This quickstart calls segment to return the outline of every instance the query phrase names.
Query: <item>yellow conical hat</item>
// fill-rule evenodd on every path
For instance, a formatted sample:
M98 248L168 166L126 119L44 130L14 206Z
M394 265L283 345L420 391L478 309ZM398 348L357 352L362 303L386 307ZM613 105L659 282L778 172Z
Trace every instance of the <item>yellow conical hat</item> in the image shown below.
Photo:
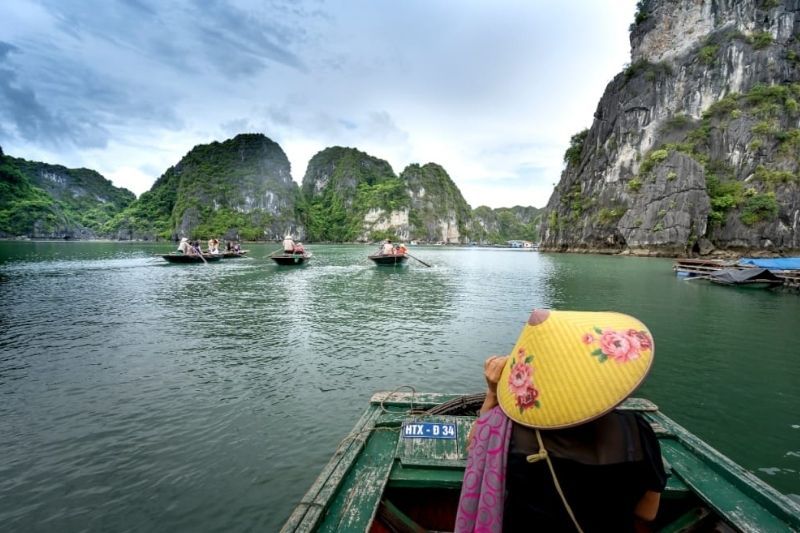
M590 421L610 411L632 393L641 383L651 367L654 353L654 344L649 330L639 321L631 316L612 312L582 312L534 310L516 343L498 381L497 392L499 403L506 415L516 422L526 426L542 429L564 428Z

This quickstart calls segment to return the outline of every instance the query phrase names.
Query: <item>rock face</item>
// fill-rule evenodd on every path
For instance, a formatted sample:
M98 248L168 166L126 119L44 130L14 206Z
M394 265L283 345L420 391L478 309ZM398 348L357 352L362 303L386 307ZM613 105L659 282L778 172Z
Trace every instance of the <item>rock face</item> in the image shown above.
M796 253L800 248L800 173L800 112L798 104L800 100L800 4L793 0L644 0L631 30L632 64L612 80L599 103L591 129L574 136L565 156L567 166L548 204L541 228L543 247L547 250L621 252L662 255L725 253Z
M332 147L317 153L309 163L302 185L304 204L301 210L311 240L338 241L371 241L387 238L454 243L467 242L466 228L470 218L470 209L460 192L442 167L432 163L422 166L415 164L408 166L398 177L387 162L352 148Z
M469 233L471 240L480 244L501 243L510 240L527 240L533 242L539 242L538 232L543 210L532 207L515 206L511 208L500 208L492 209L486 206L480 206L473 210Z
M113 186L111 182L95 171L87 169L69 169L63 166L25 160L4 155L0 149L0 237L21 237L58 239L69 238L91 239L105 234L107 223L124 208L134 201L135 197L131 191Z
M295 205L298 195L298 188L291 178L289 161L280 146L261 134L242 134L223 142L196 146L173 167L169 168L139 200L117 218L115 229L117 238L144 239L160 238L175 239L185 236L200 238L221 237L228 239L267 240L278 240L288 231L302 238L303 232L295 217Z
M427 242L459 243L468 242L467 227L471 217L471 209L464 199L460 191L442 166L433 163L429 163L423 166L416 164L409 165L400 175L407 185L411 199L411 208L409 213L410 239Z
M393 234L398 231L402 233L407 232L407 215L409 200L404 184L395 174L388 162L369 155L354 148L330 147L316 154L309 162L302 184L303 205L301 210L310 240L343 242L358 240L370 240L382 237L384 233Z

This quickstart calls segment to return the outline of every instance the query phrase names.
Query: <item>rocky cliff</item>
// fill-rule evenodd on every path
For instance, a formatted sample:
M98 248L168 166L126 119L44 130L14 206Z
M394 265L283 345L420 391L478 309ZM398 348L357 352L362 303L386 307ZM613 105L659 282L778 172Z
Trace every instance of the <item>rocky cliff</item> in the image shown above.
M58 238L95 238L104 234L104 227L110 220L135 199L134 194L127 190L113 186L111 182L95 171L87 169L69 169L63 166L31 161L5 155L0 148L0 237Z
M483 244L502 244L509 240L527 240L533 242L539 242L539 226L541 222L543 210L529 206L516 206L509 208L500 208L492 209L486 206L480 206L473 210L469 230L469 234L471 241Z
M631 65L611 81L597 107L591 128L574 136L564 158L567 165L546 208L541 228L543 248L562 251L599 251L665 255L724 253L796 253L800 248L800 128L800 39L800 4L795 0L642 0L631 28Z
M442 167L433 163L422 166L415 164L409 165L398 177L387 162L352 148L332 147L319 152L310 160L302 185L303 200L302 219L307 227L310 240L341 241L372 241L384 238L454 243L467 242L468 237L466 230L472 212L459 190Z
M433 162L422 166L415 164L409 165L401 174L401 178L407 185L411 200L411 206L409 212L409 237L414 240L429 242L460 243L469 242L467 227L471 217L471 209L463 197L460 191L443 167Z
M288 230L302 237L303 229L298 226L295 216L298 188L291 178L289 161L280 146L261 134L241 134L226 141L196 146L174 166L170 168L154 183L153 187L115 219L109 230L119 239L151 239L156 238L175 239L182 236L202 238L223 237L228 239L273 240L280 239Z
M306 224L309 240L343 242L359 240L370 240L396 234L403 236L407 233L409 197L404 183L397 177L389 163L353 148L331 147L318 153L310 160L302 182L301 220Z

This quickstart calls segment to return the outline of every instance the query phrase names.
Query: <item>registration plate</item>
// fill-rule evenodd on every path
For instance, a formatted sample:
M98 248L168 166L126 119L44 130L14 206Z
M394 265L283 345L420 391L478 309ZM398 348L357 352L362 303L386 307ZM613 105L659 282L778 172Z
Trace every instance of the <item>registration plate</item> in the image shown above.
M455 439L457 434L456 423L409 422L403 424L401 433L404 438L417 438L440 439Z

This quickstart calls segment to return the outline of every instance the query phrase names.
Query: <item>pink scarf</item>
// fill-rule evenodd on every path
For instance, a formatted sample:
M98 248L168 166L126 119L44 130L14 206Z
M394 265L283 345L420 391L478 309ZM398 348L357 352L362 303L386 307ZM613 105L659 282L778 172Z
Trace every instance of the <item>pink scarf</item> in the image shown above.
M501 533L503 526L503 515L507 454L511 433L511 422L498 405L481 416L477 421L469 451L456 520L455 533Z

